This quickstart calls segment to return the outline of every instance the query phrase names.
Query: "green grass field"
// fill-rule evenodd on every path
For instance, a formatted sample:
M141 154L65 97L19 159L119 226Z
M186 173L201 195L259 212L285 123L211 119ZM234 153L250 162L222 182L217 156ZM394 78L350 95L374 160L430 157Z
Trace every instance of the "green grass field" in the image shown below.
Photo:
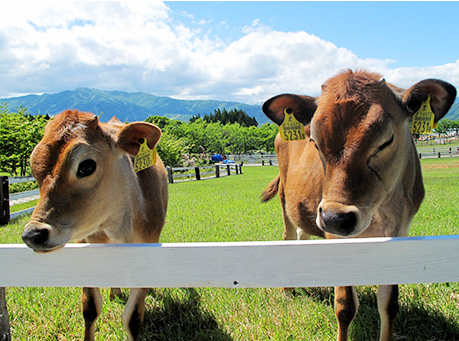
M337 327L333 310L333 288L307 288L296 291L296 295L287 295L280 289L237 289L197 288L193 289L151 289L148 294L143 340L332 340L336 338ZM162 242L195 242L277 240L281 239L283 226L278 197L266 204L259 203L259 197L264 188L277 173L277 167L243 167L244 175L170 185L170 202L167 222L161 238ZM7 288L7 298L13 340L82 340L83 320L80 310L80 288ZM397 340L459 340L459 283L440 284L400 285L400 299L401 309L396 322L395 331ZM459 158L422 160L427 195L419 213L414 220L410 234L414 236L458 234ZM377 340L379 332L379 319L376 304L376 286L366 286L358 288L361 306L351 329L351 340ZM121 320L125 299L108 300L109 289L103 289L104 309L96 331L96 340L126 340ZM20 235L28 217L23 217L0 229L0 242L5 243L21 243ZM307 266L307 260L293 260L300 266Z

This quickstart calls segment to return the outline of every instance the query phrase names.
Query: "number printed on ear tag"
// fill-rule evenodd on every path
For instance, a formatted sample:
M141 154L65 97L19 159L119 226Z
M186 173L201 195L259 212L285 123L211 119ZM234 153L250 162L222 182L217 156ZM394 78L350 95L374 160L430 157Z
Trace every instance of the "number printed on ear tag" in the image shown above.
M430 100L431 98L429 94L427 98L422 104L419 109L413 116L412 121L411 132L414 134L430 134L435 126L434 122L435 116L431 109L430 104Z
M143 139L143 143L140 146L139 151L134 160L134 168L135 172L138 172L147 168L155 164L156 162L156 146L152 149L150 149L147 143L147 139Z
M279 131L283 140L288 141L293 141L304 140L306 137L304 130L304 125L296 119L291 108L284 108L284 115L285 115L283 123L279 127Z

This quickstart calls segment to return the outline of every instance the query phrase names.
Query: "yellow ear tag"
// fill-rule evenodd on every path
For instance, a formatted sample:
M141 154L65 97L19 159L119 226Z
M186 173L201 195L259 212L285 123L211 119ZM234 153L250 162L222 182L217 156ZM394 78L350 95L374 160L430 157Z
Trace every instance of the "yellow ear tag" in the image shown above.
M283 123L279 127L279 131L283 140L288 141L293 141L304 140L306 137L303 124L296 119L291 108L284 108L284 115L285 115Z
M138 172L147 168L155 164L156 162L156 154L157 156L156 147L150 149L147 143L147 139L143 139L143 142L140 146L139 151L134 160L134 168L135 172Z
M411 132L414 134L430 134L434 128L438 125L434 123L435 115L432 111L430 105L430 100L431 98L429 94L427 98L422 104L419 109L413 116L412 121Z

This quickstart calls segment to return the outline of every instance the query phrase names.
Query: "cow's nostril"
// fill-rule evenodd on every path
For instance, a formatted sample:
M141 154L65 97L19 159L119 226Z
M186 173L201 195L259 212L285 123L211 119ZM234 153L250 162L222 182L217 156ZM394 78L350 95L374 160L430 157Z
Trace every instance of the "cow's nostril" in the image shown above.
M27 244L40 245L44 244L48 239L49 234L49 230L47 229L33 229L35 230L28 231L23 233L22 237L23 241Z
M357 222L357 215L353 212L344 213L340 212L332 212L324 210L320 207L319 211L325 230L332 233L345 234L349 234L353 231L356 226Z
M353 230L355 227L357 222L357 218L355 213L353 212L348 212L350 213L343 214L342 218L341 216L342 221L341 224L341 228L344 230Z

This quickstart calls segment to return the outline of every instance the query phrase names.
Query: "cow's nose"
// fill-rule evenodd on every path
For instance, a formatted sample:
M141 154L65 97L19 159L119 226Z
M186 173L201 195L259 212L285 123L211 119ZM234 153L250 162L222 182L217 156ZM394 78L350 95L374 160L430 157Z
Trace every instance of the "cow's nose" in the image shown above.
M46 229L39 229L35 230L29 231L23 233L22 236L23 241L27 244L39 245L44 244L47 240L49 235L49 231Z
M323 229L327 232L341 236L347 236L352 235L357 223L357 216L355 212L342 212L331 210L326 210L322 208L319 208L319 212Z
M48 225L44 224L40 224L34 225L30 223L26 225L25 230L22 235L22 239L27 246L33 249L38 249L42 248L49 238L50 231Z

